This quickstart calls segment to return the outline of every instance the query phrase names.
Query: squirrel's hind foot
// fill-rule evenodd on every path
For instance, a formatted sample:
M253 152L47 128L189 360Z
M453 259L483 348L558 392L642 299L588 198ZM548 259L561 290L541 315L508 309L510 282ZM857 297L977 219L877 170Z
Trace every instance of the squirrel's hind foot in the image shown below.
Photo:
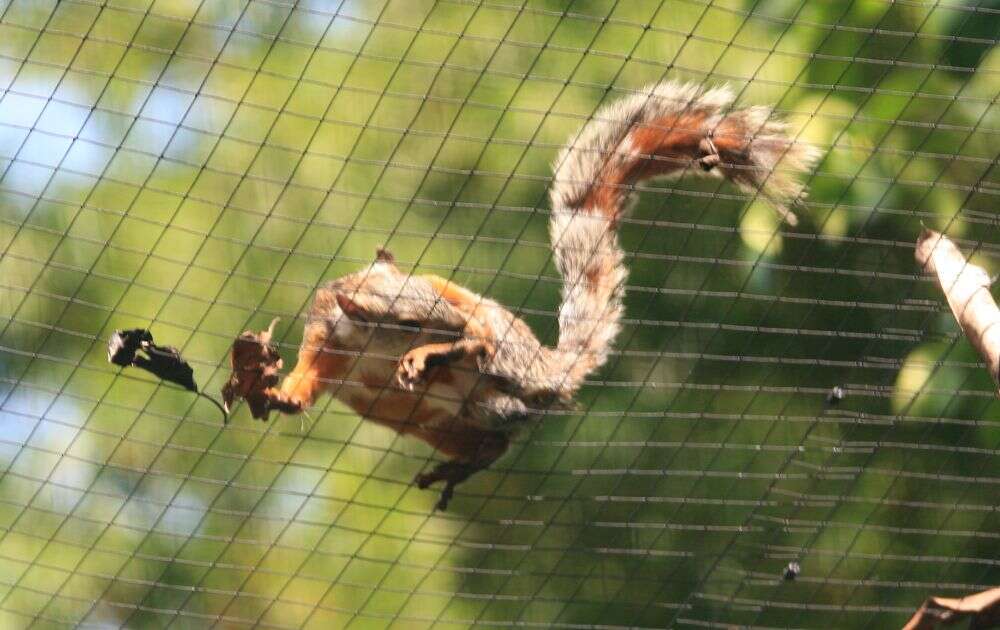
M455 486L466 480L474 473L485 468L487 466L454 461L439 463L431 472L417 474L414 481L418 488L426 489L438 481L444 481L445 485L442 490L440 499L435 506L436 510L445 511L454 493Z

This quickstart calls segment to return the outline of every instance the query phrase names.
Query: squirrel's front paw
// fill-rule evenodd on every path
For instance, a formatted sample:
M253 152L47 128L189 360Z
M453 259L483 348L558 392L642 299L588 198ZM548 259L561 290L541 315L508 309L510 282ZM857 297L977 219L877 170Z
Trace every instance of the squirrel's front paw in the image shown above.
M272 388L261 391L253 391L244 397L253 418L265 421L269 420L270 411L274 410L288 414L296 414L302 412L305 405L300 401L292 399L287 395Z
M406 353L401 359L398 365L396 373L396 378L397 382L401 388L412 391L416 386L424 381L427 368L426 353L422 352L419 347Z
M299 400L295 399L283 392L269 388L266 393L268 398L268 405L269 409L273 409L288 414L294 414L301 413L304 408L304 404Z

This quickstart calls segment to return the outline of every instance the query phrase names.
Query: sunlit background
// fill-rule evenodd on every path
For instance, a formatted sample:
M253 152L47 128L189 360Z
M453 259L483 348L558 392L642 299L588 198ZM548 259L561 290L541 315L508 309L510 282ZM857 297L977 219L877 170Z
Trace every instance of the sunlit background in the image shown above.
M1000 583L1000 413L990 378L956 326L936 287L913 263L913 244L922 223L947 232L991 272L1000 271L998 152L1000 148L1000 4L994 0L803 2L788 0L318 0L294 5L278 0L0 0L0 626L63 626L346 628L557 626L897 628L929 594L955 596ZM621 233L631 269L626 326L612 360L583 391L576 409L529 428L505 458L461 487L447 513L431 512L436 496L409 483L436 455L422 443L402 439L324 398L307 423L280 417L259 424L240 406L227 428L211 404L135 370L123 372L106 362L105 340L117 328L150 327L158 342L180 347L205 392L216 394L228 375L231 339L278 316L281 352L291 367L312 291L321 281L359 269L385 244L405 268L443 275L518 310L546 342L554 343L559 286L546 234L549 167L563 141L605 103L664 79L732 85L741 105L773 104L800 139L823 150L797 229L782 225L770 208L719 182L690 179L648 185ZM802 566L795 580L782 579L789 561Z

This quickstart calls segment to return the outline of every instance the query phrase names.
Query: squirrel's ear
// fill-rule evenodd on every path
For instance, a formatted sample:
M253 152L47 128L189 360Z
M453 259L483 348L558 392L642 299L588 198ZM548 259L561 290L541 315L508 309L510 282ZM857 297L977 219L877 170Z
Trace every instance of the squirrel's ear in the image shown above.
M335 298L340 308L347 317L353 320L357 320L364 321L365 319L363 310L359 304L343 293L337 292L335 294Z
M380 247L376 249L376 261L382 262L390 264L395 264L395 258L393 254L388 250L384 248Z

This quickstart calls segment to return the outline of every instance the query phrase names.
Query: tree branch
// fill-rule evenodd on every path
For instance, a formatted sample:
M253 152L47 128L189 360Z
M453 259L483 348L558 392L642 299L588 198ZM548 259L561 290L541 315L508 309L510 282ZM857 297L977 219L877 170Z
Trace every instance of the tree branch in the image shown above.
M927 599L902 630L932 630L941 625L951 625L965 619L970 619L969 629L981 630L988 628L995 628L1000 621L1000 588L994 588L962 598L931 597Z
M991 279L983 268L969 263L963 254L951 240L938 232L925 228L916 242L915 258L928 272L935 273L951 309L967 338L984 359L995 382L1000 386L1000 311L990 292Z

